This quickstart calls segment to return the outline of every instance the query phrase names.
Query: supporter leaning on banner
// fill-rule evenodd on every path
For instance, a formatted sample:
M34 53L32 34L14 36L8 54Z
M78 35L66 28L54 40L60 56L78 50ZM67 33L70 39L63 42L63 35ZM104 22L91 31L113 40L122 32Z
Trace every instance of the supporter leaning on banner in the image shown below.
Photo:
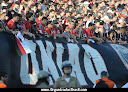
M34 34L36 34L38 31L37 24L34 19L33 14L32 12L28 12L26 15L26 19L27 19L25 26L26 24L26 31L30 32Z
M9 30L9 29L5 21L3 20L6 20L6 12L0 12L0 30L3 31Z
M96 31L95 29L93 29L93 32L101 35L98 37L97 37L99 42L98 44L109 41L109 42L116 43L110 38L113 38L114 34L110 34L113 29L114 24L115 25L118 27L113 31L117 32L117 43L125 43L122 41L128 41L128 32L127 34L128 27L127 29L128 23L128 5L126 0L122 0L108 1L103 0L103 1L98 0L94 1L76 0L58 0L56 3L55 0L30 0L25 0L21 1L15 0L11 0L7 1L3 1L1 5L1 10L2 12L6 12L9 18L10 19L6 22L10 21L13 23L11 16L12 15L16 13L19 14L21 14L26 22L26 23L22 24L26 26L26 31L30 32L36 35L39 34L39 30L43 31L45 28L43 23L41 23L42 16L43 17L47 17L48 20L52 22L55 20L59 23L57 26L58 31L62 30L61 31L62 35L63 34L65 29L67 26L70 27L70 21L72 21L75 23L79 17L85 21L82 21L80 20L82 26L77 25L76 24L72 30L76 31L75 32L75 34L72 34L73 36L77 38L77 40L83 40L80 38L86 38L84 34L84 36L85 37L81 37L78 35L83 35L82 33L87 33L86 31L90 22L95 23L96 20L102 21L104 22L103 25L100 25L96 27ZM41 14L40 19L37 15L36 17L37 12L39 14ZM84 32L80 32L81 29L84 29ZM56 28L50 28L52 31ZM93 37L97 36L94 33L94 36ZM79 28L79 27L81 27L80 31ZM44 6L45 4L45 8L43 8ZM94 25L94 27L95 28L96 25ZM90 38L88 39L92 39L94 38ZM39 19L40 21L36 20ZM61 29L59 28L58 27L61 27ZM104 40L105 38L105 41L101 41ZM43 29L43 30L40 29L44 28ZM54 35L49 35L52 36ZM31 20L32 18L32 22Z
M16 30L16 24L15 23L19 21L19 15L16 13L12 15L13 18L12 19L8 21L7 26L8 24L9 29L13 31Z

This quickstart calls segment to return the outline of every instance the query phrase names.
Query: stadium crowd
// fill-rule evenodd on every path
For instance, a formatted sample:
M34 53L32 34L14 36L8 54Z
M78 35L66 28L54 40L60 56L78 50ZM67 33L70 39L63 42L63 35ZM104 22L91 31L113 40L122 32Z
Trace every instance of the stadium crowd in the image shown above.
M39 37L41 38L42 36L51 37L51 36L55 39L60 38L58 37L63 37L69 42L71 42L78 43L78 39L84 40L88 43L91 42L95 43L100 44L104 42L109 42L123 44L127 44L128 40L128 4L127 0L1 0L0 7L0 30L3 31L8 31L13 33L14 34L18 32L20 30L23 35L25 34L35 38L35 37Z

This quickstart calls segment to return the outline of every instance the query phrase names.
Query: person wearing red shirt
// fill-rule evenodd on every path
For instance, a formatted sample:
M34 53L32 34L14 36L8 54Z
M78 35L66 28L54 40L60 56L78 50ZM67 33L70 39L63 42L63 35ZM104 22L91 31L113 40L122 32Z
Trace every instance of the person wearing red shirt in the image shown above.
M55 20L55 11L56 10L52 9L51 8L50 13L48 17L48 20L52 21Z
M66 25L67 23L67 19L70 15L70 12L67 10L65 10L65 18L63 20L63 24Z
M59 4L57 4L55 8L55 12L60 14L62 12L61 8Z
M31 27L31 23L33 20L33 13L29 12L27 13L26 14L26 18L27 20L25 26L26 24L26 30L29 32L31 32L30 25Z
M103 38L96 37L94 34L95 26L95 24L91 22L90 22L88 26L88 28L87 28L85 33L87 37L86 36L87 42L87 43L91 43L89 42L100 44L105 41L103 41Z
M48 24L44 30L44 31L47 36L51 35L52 27L53 29L52 21L48 21Z
M53 23L53 27L51 33L54 37L55 36L59 33L58 30L58 26L57 28L58 23L57 20L53 20L52 25Z
M43 17L43 13L41 12L37 12L36 15L37 18L35 20L36 23L41 22Z
M16 24L15 23L19 21L19 15L18 14L14 14L13 17L13 19L9 20L7 24L10 30L14 31L16 28Z
M64 30L66 27L67 24L68 26L67 21L68 17L70 16L70 12L67 10L65 10L65 15L62 21L62 25Z
M94 35L93 29L94 29L93 25L96 25L94 23L90 22L87 29L86 30L87 35L86 33L87 37L93 37Z
M43 33L43 29L42 31L43 27L42 21L43 15L43 13L41 12L40 12L36 13L37 20L36 18L35 20L36 24L37 22L38 28L38 32L41 36Z
M95 38L93 30L94 28L94 23L90 22L87 29L84 29L83 27L82 32L82 37L83 37L85 41L86 39L88 44L90 42L89 39L94 39L92 38L96 39L96 36Z

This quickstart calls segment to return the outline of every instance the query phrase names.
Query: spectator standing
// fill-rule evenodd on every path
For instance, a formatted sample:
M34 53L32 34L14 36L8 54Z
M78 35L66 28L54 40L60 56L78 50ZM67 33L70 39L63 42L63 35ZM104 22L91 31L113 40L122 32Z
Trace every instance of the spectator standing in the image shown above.
M38 73L37 77L38 75L38 81L36 89L37 88L50 88L49 85L49 77L52 76L51 74L43 70L42 70Z
M96 85L95 88L116 88L116 84L112 81L108 79L109 76L107 72L106 71L102 71L101 74L101 79L100 79L96 81Z
M62 64L62 70L64 74L65 75L57 79L54 85L54 88L81 88L80 84L77 78L71 76L72 68L71 62L70 64L69 61L64 61Z

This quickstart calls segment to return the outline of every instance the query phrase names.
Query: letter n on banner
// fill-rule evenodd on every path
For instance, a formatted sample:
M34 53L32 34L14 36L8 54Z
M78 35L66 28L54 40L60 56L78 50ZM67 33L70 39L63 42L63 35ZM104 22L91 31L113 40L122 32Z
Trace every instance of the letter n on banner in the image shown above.
M47 41L46 42L47 47L45 51L45 49L43 44L41 40L37 40L39 41L36 41L40 48L42 61L43 66L43 70L47 71L51 71L50 72L53 76L53 77L56 81L58 77L59 79L59 75L53 60L52 59L52 53L54 49L54 48L51 42ZM50 85L54 84L53 83L51 77L50 80ZM46 51L47 51L47 52L46 53Z

